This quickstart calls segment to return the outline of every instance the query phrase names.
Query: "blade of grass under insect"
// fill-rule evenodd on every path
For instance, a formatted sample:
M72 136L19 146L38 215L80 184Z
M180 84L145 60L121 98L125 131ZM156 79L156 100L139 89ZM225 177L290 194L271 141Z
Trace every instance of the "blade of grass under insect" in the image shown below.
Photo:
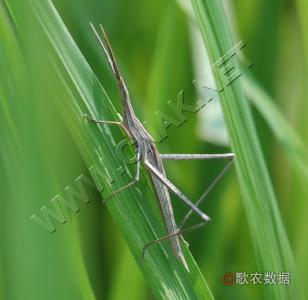
M117 187L125 184L124 180L116 171L120 166L119 160L115 153L115 138L123 137L119 131L89 123L84 119L83 114L88 113L94 117L109 120L117 120L116 115L112 105L106 94L69 34L50 1L23 1L30 7L32 11L19 11L16 4L20 1L8 1L11 13L20 37L23 37L23 19L26 12L28 20L32 20L34 26L38 26L41 30L42 40L50 45L49 51L45 53L45 59L51 63L48 71L49 81L49 92L53 94L59 110L72 134L87 165L92 166L100 173L96 178L96 184L104 189L102 196L108 195L113 189L112 185L106 186L108 180L115 178ZM190 273L186 272L182 265L173 257L167 244L154 246L147 253L144 263L141 267L147 281L157 299L214 299L197 266L186 248L183 249L190 269ZM119 227L135 258L139 263L142 246L157 236L162 236L164 232L161 219L157 216L154 196L147 200L134 188L120 194L106 205Z
M123 239L115 226L107 210L100 210L101 203L97 203L98 208L91 205L91 209L81 213L86 213L92 217L93 222L82 222L82 240L81 245L88 254L90 246L94 244L102 247L96 247L91 256L91 261L88 270L91 278L92 288L96 292L97 298L101 298L99 292L104 293L104 288L102 288L101 281L106 282L108 293L105 298L112 299L120 299L124 298L139 299L143 299L142 293L145 293L145 281L141 272L133 259L127 246L122 247ZM63 1L53 0L53 4L56 8L62 19L79 48L83 52L86 57L87 61L98 78L103 78L105 90L114 92L109 94L109 98L113 99L112 95L118 96L118 91L112 88L117 84L113 80L112 74L109 70L108 63L97 45L97 40L93 39L93 35L89 33L89 19L95 24L99 24L103 20L104 26L108 27L110 20L123 19L118 15L120 2L110 4L97 0L88 2L72 0ZM94 223L99 232L95 231L91 228ZM114 43L112 38L114 50L119 50ZM127 278L130 278L129 283L129 288L127 285ZM121 41L121 45L126 44L125 41ZM108 236L103 233L108 231ZM129 11L126 16L130 16ZM119 35L115 37L119 40Z
M281 220L276 200L260 146L250 110L239 80L227 87L220 95L226 125L230 136L232 149L236 155L236 167L251 234L257 258L261 272L271 271L276 272L290 272L293 279L292 284L286 287L279 285L264 288L265 299L302 299L302 291L299 284L292 253L284 227ZM191 0L211 62L214 63L229 51L234 46L224 12L220 1ZM217 82L220 86L224 86L224 79L221 73L216 72L215 77Z
M108 300L112 300L133 299L146 299L146 291L142 274L139 269L135 270L136 268L135 262L132 257L131 253L126 245L120 245L125 242L121 240L121 244L120 242L119 245L121 247L119 259L116 264L116 271L114 272L115 276L112 281L112 285L110 293Z

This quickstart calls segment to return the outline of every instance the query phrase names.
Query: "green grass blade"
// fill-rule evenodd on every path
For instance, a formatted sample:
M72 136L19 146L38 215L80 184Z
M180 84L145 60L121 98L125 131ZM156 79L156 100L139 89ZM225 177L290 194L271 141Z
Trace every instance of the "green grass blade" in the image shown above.
M45 148L46 152L41 151L50 140L54 141L52 134L47 136L41 134L48 127L47 133L51 133L48 120L48 104L44 103L44 110L40 110L43 101L38 101L32 88L30 70L25 68L24 55L20 48L20 42L14 34L13 25L5 7L1 3L0 8L0 34L2 38L0 56L0 64L1 70L5 70L5 76L1 76L0 85L0 105L1 119L0 129L1 141L0 146L1 178L5 179L2 186L1 215L1 259L1 288L3 283L0 299L58 299L62 298L71 299L95 299L85 271L79 245L71 252L68 245L72 246L72 241L76 241L76 235L72 227L67 227L56 236L51 237L50 233L46 232L31 222L29 216L38 206L45 197L50 197L49 193L53 187L59 188L57 179L51 176L51 161L55 164L53 158L45 159L44 154L54 151L56 147ZM38 127L36 121L40 119L39 111L45 111L44 118ZM75 158L74 154L70 152L70 157L76 167L79 162ZM69 258L65 257L63 249L69 252ZM65 281L66 289L54 288L62 286ZM52 124L52 128L61 128L56 124ZM53 281L52 287L45 283ZM67 170L63 170L61 174L66 174ZM61 276L55 276L58 271ZM53 121L59 120L54 116ZM41 82L38 78L35 83ZM50 176L44 176L47 172Z
M308 175L308 169L307 152L299 136L288 123L282 114L275 105L273 100L264 90L252 76L252 75L246 72L243 78L243 85L249 99L254 105L263 117L275 136L282 146L290 161L301 177L303 181L307 181Z
M301 79L301 85L302 89L301 94L301 105L300 110L298 110L297 116L300 121L297 125L299 129L304 141L308 140L307 112L308 108L307 97L308 89L307 85L308 75L308 2L304 0L296 0L297 21L300 26L300 30L296 28L301 36L300 42L302 46L301 51L301 55L299 59L303 68L304 73ZM306 210L307 204L307 197L308 191L307 184L303 193L302 202L297 207L298 211L300 215L296 220L298 220L298 226L297 249L298 263L300 266L301 274L303 279L303 283L305 290L306 296L308 292L308 271L306 266L308 262L307 258L308 246L307 232L306 228L307 220L306 222L307 216ZM297 81L300 78L296 78Z
M249 107L239 80L223 90L220 96L226 125L230 136L232 148L236 155L236 167L242 194L256 255L260 268L260 272L270 271L275 272L289 271L293 279L292 284L286 287L277 285L273 287L265 286L264 291L265 299L303 299L294 263L292 251L280 216L276 200L260 146ZM226 19L220 1L191 0L212 64L221 58L234 46ZM222 72L214 74L218 84L223 86Z
M105 92L69 34L51 2L43 0L21 1L8 0L6 2L22 45L33 31L39 36L37 45L45 56L46 72L48 72L48 82L46 87L53 96L58 108L73 136L86 164L95 168L99 174L96 179L96 184L105 188L102 194L103 198L118 186L123 186L128 178L122 178L116 171L121 165L115 153L116 139L120 140L124 137L119 130L89 123L82 117L85 112L96 118L108 120L116 120L117 116L113 107ZM148 283L157 299L214 299L197 266L187 248L182 246L190 269L190 273L186 272L182 265L173 257L169 245L165 244L153 246L146 254L145 261L141 268ZM108 209L119 227L135 258L139 262L142 246L149 241L165 234L153 193L149 189L148 182L141 187L149 192L140 192L133 188L120 194L107 204ZM116 178L116 183L112 186L107 184L108 179ZM27 19L27 27L23 25ZM32 61L28 61L28 68ZM131 174L134 170L128 170ZM89 28L89 35L92 34Z

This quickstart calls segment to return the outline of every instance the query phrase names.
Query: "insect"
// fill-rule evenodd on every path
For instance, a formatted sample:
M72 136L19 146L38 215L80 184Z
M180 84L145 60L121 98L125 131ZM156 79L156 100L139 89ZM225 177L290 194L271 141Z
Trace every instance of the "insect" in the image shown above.
M117 82L121 98L123 110L120 121L114 121L96 120L88 116L87 119L99 124L107 124L120 126L134 143L137 156L139 158L136 163L136 173L133 180L129 183L113 192L108 198L109 198L126 189L134 185L140 179L140 165L142 162L149 175L150 179L160 205L164 221L168 235L152 241L144 245L142 253L142 260L146 250L149 246L167 239L169 240L174 255L180 260L188 271L188 267L181 249L180 242L180 235L185 232L201 227L211 220L209 216L202 212L198 207L232 164L234 157L234 153L216 154L160 154L157 149L151 136L141 123L135 114L131 103L128 90L119 70L111 47L106 34L102 25L100 27L102 33L103 41L100 37L92 23L89 23L107 59L113 74ZM194 203L179 190L166 176L163 164L163 160L206 160L209 159L227 159L228 161L221 171L198 200ZM173 193L189 207L189 210L178 227L176 224L173 209L171 203L169 191ZM182 229L185 223L193 212L201 218L202 222L187 229Z

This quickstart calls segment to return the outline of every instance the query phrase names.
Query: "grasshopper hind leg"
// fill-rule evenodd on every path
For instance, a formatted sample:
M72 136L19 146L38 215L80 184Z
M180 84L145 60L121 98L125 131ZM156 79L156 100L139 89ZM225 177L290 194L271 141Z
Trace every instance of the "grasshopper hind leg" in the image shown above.
M178 230L172 234L167 235L157 239L153 240L149 242L143 246L141 255L140 259L140 263L143 264L145 259L146 252L148 249L150 247L156 244L158 244L166 240L168 240L172 238L177 236L181 236L182 234L190 232L198 229L206 225L206 223L204 222L202 222L187 228L186 229ZM183 264L185 268L189 271L189 269L186 262L184 257L178 257L178 258Z

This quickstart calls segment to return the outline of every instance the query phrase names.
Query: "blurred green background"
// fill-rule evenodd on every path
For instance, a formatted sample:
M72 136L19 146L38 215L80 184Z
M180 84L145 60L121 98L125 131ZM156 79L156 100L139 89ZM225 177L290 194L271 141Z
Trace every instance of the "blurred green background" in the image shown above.
M91 203L80 205L80 211L75 214L65 211L67 221L64 225L54 221L56 232L52 234L29 219L34 214L40 215L40 208L71 185L80 174L89 174L86 166L54 100L54 95L64 93L60 84L57 90L49 89L50 84L61 80L61 74L50 73L51 60L47 43L32 24L30 1L1 1L0 39L0 174L1 178L0 253L0 299L10 300L61 299L153 299L153 295L125 243L114 221L99 200L99 194L91 190ZM186 1L168 1L52 0L54 5L77 45L104 87L117 111L121 111L117 89L105 60L89 27L88 22L104 24L130 92L137 115L155 128L154 112L167 110L167 101L176 99L179 91L184 90L187 103L193 103L199 96L192 81L199 76L195 66L204 62L195 33L197 28ZM308 6L305 0L235 1L224 1L226 12L233 27L235 40L243 40L247 45L243 51L253 64L252 73L293 128L305 143L308 137L307 109L308 49ZM221 276L227 272L259 272L251 235L234 169L230 170L201 208L212 217L212 222L205 228L186 235L190 248L216 299L263 299L263 285L251 285L227 287L222 285ZM308 284L307 193L307 178L295 168L259 111L252 106L254 118L282 216L303 285L307 289ZM206 114L188 114L188 122L179 128L170 128L168 138L158 146L161 153L217 153L230 152L229 148L207 140L202 130ZM166 162L167 175L192 199L196 199L224 165L218 161L208 162ZM181 219L186 209L173 200L177 219Z

